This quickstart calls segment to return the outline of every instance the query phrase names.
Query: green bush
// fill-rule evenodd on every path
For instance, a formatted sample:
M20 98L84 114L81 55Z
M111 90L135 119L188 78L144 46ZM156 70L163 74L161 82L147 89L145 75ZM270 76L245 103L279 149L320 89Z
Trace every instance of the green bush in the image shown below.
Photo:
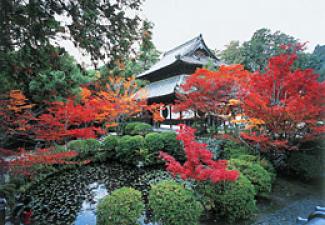
M164 141L161 134L156 132L154 132L147 134L145 137L145 143L150 152L158 152L162 150L163 150L164 146Z
M131 123L127 123L124 128L124 134L127 135L131 135L131 134L133 131L136 125L141 124L141 122L129 122Z
M254 197L256 193L254 187L248 179L244 175L240 175L240 176L236 182L227 182L223 184L220 184L221 188L215 197L215 202L218 207L220 215L224 216L230 221L234 221L240 219L246 219L250 217L256 210L256 206Z
M94 156L95 155L97 151L99 151L101 147L101 143L95 139L88 139L86 140L74 140L69 142L67 148L68 146L68 150L73 150L79 153L78 157L82 159Z
M190 190L186 189L181 185L173 181L162 181L155 185L153 185L149 193L149 205L153 212L153 217L155 221L163 224L174 225L197 225L201 214L203 210L202 205L195 199L194 195Z
M134 128L132 133L130 134L135 135L140 135L144 136L149 133L153 131L152 126L150 124L144 123L139 123L141 124L137 124Z
M119 138L119 136L109 135L110 136L105 137L103 141L102 142L102 146L100 150L96 153L95 158L100 161L104 161L108 159L113 157L115 155L115 151L117 147Z
M238 221L238 220L250 218L257 210L254 197L256 193L254 187L248 179L247 179L242 173L236 182L221 182L218 184L213 186L209 191L204 193L208 194L213 201L215 206L215 210L218 215L226 218L230 222Z
M99 203L97 207L97 225L133 225L138 224L137 221L144 211L144 204L142 201L141 192L136 190L132 188L123 187L112 192L111 195L104 197Z
M119 139L117 148L116 149L116 153L117 159L118 159L123 162L131 164L137 164L138 160L142 160L141 153L145 148L145 144L144 139L143 137L139 135L133 136L126 135Z
M176 139L176 133L171 131L167 131L169 132L162 132L160 135L164 143L164 147L163 151L168 153L178 159L184 159L185 155L183 150L182 149L180 141Z
M234 167L234 169L237 169L249 179L252 184L253 184L256 191L257 195L262 196L266 195L266 194L270 193L272 185L272 182L270 174L261 166L258 163L246 161L238 159L231 159L230 162L230 167Z
M149 124L141 122L130 122L132 123L128 123L125 127L124 132L126 135L140 135L144 136L149 133L152 132L152 126Z
M276 171L273 165L269 160L265 159L261 159L259 162L262 167L268 172L271 178L272 184L275 181L277 172Z
M323 159L321 153L317 154L309 154L305 152L293 152L289 155L287 163L289 171L294 175L296 175L300 177L305 180L309 180L317 178L322 175L325 168L324 167L325 164Z
M159 151L164 151L164 141L160 133L154 132L150 133L145 136L145 143L146 147L148 150L148 154L146 160L149 164L156 163L160 160L158 159L159 153Z
M221 156L222 158L227 159L235 158L241 155L250 155L250 151L246 147L236 143L229 141L227 141L224 146L223 149Z

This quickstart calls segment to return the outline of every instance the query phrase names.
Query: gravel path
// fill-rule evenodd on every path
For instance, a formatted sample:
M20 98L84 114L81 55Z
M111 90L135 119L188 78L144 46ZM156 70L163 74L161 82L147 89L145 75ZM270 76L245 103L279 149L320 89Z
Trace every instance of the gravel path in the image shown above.
M325 206L325 200L317 199L314 197L311 197L300 200L298 200L281 209L277 210L274 212L262 215L261 217L257 219L258 220L251 225L292 225L296 224L296 220L298 216L300 216L304 218L307 218L310 213L314 211L316 205L317 206L318 205Z

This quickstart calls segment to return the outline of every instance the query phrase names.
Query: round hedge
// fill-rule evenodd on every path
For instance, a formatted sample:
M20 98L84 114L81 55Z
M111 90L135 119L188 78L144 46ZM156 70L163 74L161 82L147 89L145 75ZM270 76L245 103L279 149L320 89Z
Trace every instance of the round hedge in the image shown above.
M102 147L101 147L100 151L97 152L95 156L95 159L101 162L113 157L115 154L115 150L118 144L119 136L111 135L106 137L105 137L101 144Z
M254 186L254 187L256 191L257 195L262 196L267 194L270 193L272 185L272 179L269 173L261 166L257 163L252 162L238 159L231 159L230 162L230 166L234 167L234 169L237 169L247 177Z
M144 204L142 201L141 192L136 190L132 188L123 187L112 192L111 195L104 197L99 203L97 207L97 225L133 225L138 224L137 221L144 211Z
M73 150L79 153L78 157L82 159L93 156L97 153L96 152L100 150L101 148L101 144L98 140L94 139L88 139L84 140L73 140L69 142L67 147L69 151L70 150Z
M253 185L251 183L242 173L236 182L222 182L215 186L214 191L212 196L215 205L215 209L220 216L225 217L228 221L233 222L242 219L247 219L253 215L256 211L255 196L256 192Z
M126 135L141 135L143 136L151 132L152 132L152 126L149 124L141 122L130 122L132 123L128 123L125 127L124 132Z
M163 181L153 186L149 192L149 205L153 212L153 217L156 222L164 224L173 225L197 225L200 217L202 213L203 209L202 205L195 199L193 192L185 188L181 185L173 181Z
M160 133L161 139L163 140L164 146L164 152L166 152L173 156L177 159L181 159L181 160L185 158L184 151L182 150L180 141L176 139L176 133L171 131L166 131L168 132L164 132Z
M118 146L116 148L116 155L119 160L123 162L132 164L136 164L140 156L139 151L145 147L144 137L143 139L143 137L139 135L133 136L126 135L121 138L120 138L118 142Z
M151 132L153 133L148 133L145 137L145 142L146 146L149 150L151 152L158 152L163 150L164 148L164 141L161 134L156 132Z

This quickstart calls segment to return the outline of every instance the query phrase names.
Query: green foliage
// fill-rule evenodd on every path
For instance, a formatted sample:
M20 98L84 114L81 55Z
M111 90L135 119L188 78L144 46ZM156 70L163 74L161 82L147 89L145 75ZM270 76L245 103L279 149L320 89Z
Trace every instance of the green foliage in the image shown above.
M307 152L294 152L290 153L289 157L287 162L288 168L291 172L293 174L297 177L301 178L304 180L309 180L313 179L318 178L322 175L324 170L325 170L325 161L321 151L318 151L313 153Z
M0 50L5 52L20 47L30 46L34 48L51 44L55 40L62 35L62 31L70 35L64 37L72 42L77 46L86 50L91 56L92 61L101 59L105 56L113 61L132 51L132 45L139 37L139 28L140 17L131 15L125 11L136 14L140 8L142 0L128 1L117 3L113 1L83 1L79 0L73 1L54 1L49 4L47 0L36 0L24 2L19 1L14 4L10 1L4 1L1 5L2 16L0 18ZM63 16L72 18L70 22L65 24L61 22ZM99 22L104 20L108 21L110 25L104 26ZM37 57L34 63L38 63Z
M316 61L316 66L312 68L315 68L315 72L319 74L320 75L319 80L320 81L324 81L325 79L325 45L319 46L321 45L317 45L314 50L312 54Z
M138 219L144 211L144 204L141 197L141 192L136 190L132 188L123 187L112 192L111 195L104 197L99 203L97 207L97 225L133 225L138 224L137 221Z
M130 122L132 123L128 123L125 127L124 132L126 135L141 135L143 136L150 132L152 132L152 126L149 124L141 122Z
M58 59L53 62L51 68L41 71L36 75L34 79L30 81L29 86L29 92L32 97L33 101L41 102L44 100L62 100L70 95L75 95L79 93L80 89L80 85L89 82L95 78L91 77L87 74L82 72L79 67L76 63L74 59L66 53L64 53L58 57Z
M0 81L5 82L1 87L0 91L8 91L11 89L21 89L28 98L37 103L42 103L45 101L61 100L70 95L77 94L80 88L80 85L88 82L94 79L95 77L83 72L74 59L62 49L57 48L50 46L46 46L35 49L27 47L22 48L18 51L13 51L6 54L0 55L6 63L0 65Z
M153 217L155 221L163 224L174 225L197 225L201 214L202 214L203 208L201 204L196 200L193 193L185 188L181 185L173 181L163 181L155 185L153 185L149 193L149 206L153 211Z
M145 137L145 139L146 145L150 152L158 152L162 150L163 150L164 146L164 140L161 134L156 132L151 132L153 133L148 133Z
M224 146L224 148L221 154L221 157L225 159L228 159L235 158L242 155L246 155L250 153L249 148L248 150L245 146L229 141L227 141Z
M71 150L77 151L79 153L78 157L82 159L88 158L93 156L100 150L101 146L100 142L95 139L89 139L85 140L74 140L69 142L67 146L68 149Z
M203 143L207 144L207 149L211 151L213 153L214 159L218 159L221 152L221 146L224 142L224 140L219 140L214 138L204 137L198 137L197 140L199 143Z
M220 215L224 216L230 221L234 221L240 219L246 219L250 217L256 211L256 207L254 198L255 194L255 189L251 183L244 175L240 175L239 179L235 182L227 182L223 184L220 184L221 189L218 190L215 197L215 203L219 211Z
M139 135L133 136L126 135L119 139L117 148L116 149L116 156L120 161L131 164L137 164L138 160L142 160L141 155L141 151L144 150L145 144L144 139L143 137Z
M0 185L0 198L4 197L8 201L8 205L12 207L15 203L15 195L17 190L16 189L16 185L12 183L10 183L6 184Z
M277 173L273 165L269 160L265 159L261 159L259 162L260 166L262 166L269 174L271 178L272 184L275 181Z
M281 49L281 45L289 45L294 46L298 43L297 39L291 36L286 34L279 31L272 33L270 29L263 28L256 31L255 32L249 41L245 41L241 46L238 41L231 41L227 48L219 54L220 58L229 64L241 64L245 66L245 69L252 71L262 70L266 67L269 58L273 56L278 55L285 52L285 50ZM298 50L298 59L294 66L296 68L300 68L304 69L309 67L314 68L317 64L313 55L305 52L302 50Z
M106 137L105 137L101 144L101 147L95 156L95 159L99 161L104 161L108 159L113 157L115 155L116 151L115 151L118 145L119 136L114 135L110 135Z
M231 223L238 221L242 219L247 219L251 217L257 210L255 202L255 196L256 192L253 185L251 183L242 173L236 182L221 182L216 185L209 183L202 183L195 188L201 194L204 201L204 206L210 206L216 212L218 216L224 217Z
M184 152L182 149L180 141L179 142L176 138L176 133L171 131L167 131L169 132L162 132L160 135L163 140L164 144L164 151L173 156L177 159L184 159L185 155L184 156Z
M264 196L270 193L272 185L272 181L271 177L267 171L261 166L257 163L238 159L232 159L231 158L230 163L231 168L233 167L238 170L249 179L252 184L253 184L255 189L258 196Z
M148 148L148 153L147 160L145 161L149 161L150 164L159 162L158 161L159 151L165 150L164 149L164 141L161 135L161 133L153 132L152 133L148 133L145 137L145 143L147 150Z
M139 51L132 57L127 57L124 61L124 65L122 68L116 67L112 68L105 66L100 68L101 73L104 77L111 76L109 75L128 77L139 74L144 71L147 70L155 63L159 60L160 52L156 48L152 41L152 34L153 24L146 20L144 20L140 29L141 36L139 46Z
M144 136L149 133L153 131L152 128L153 127L149 124L143 123L142 123L135 125L135 126L132 133L130 134L133 135L140 135Z

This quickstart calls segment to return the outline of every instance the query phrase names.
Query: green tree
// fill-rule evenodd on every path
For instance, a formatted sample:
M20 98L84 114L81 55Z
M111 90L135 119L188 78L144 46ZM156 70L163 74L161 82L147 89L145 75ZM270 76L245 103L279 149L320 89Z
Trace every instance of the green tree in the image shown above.
M313 52L313 56L314 56L317 63L316 68L315 66L316 74L317 72L320 76L319 79L320 81L324 81L325 79L325 45L319 46L321 45L317 45L314 50Z
M113 0L102 1L98 0L31 0L27 1L17 0L2 0L0 3L0 50L7 52L13 50L27 46L33 49L43 46L50 45L50 39L59 38L64 34L66 38L73 41L75 45L87 50L94 59L100 59L107 56L111 59L118 58L129 53L134 40L139 38L138 28L140 20L139 16L128 16L133 13L125 13L127 12L137 12L142 4L142 0L113 1Z
M227 45L225 50L218 54L226 63L231 64L243 64L245 68L251 71L263 70L266 66L270 57L283 53L286 51L292 51L299 43L297 39L291 36L286 34L279 31L272 33L270 29L263 28L256 31L253 35L250 40L245 42L241 46L238 41L231 41L229 45ZM303 48L297 50L297 54L299 55L298 59L294 66L296 68L316 68L317 62L312 54L306 53ZM283 49L282 46L284 45L289 46L289 49Z
M0 54L5 62L0 65L0 81L5 85L1 85L0 90L2 94L12 89L19 89L23 91L29 99L36 103L40 103L44 100L48 101L59 100L68 96L68 95L75 94L79 91L79 85L88 82L95 78L94 74L87 73L83 71L73 58L66 52L62 49L56 48L52 46L40 47L33 50L26 46L16 51L12 51L6 54Z
M144 71L149 69L152 65L158 61L161 53L157 50L152 40L152 30L154 25L150 21L144 20L141 27L140 32L141 36L139 44L139 50L135 52L132 56L127 57L124 62L120 62L113 68L107 65L100 68L101 74L105 77L111 75L116 75L121 76L128 77L139 74Z
M141 19L137 16L128 16L136 13L140 8L142 0L115 1L111 0L106 1L92 0L31 0L27 1L17 0L1 0L0 5L0 80L5 85L1 85L1 92L16 88L22 89L28 98L37 101L43 96L37 96L36 89L43 88L39 94L46 94L51 87L59 88L55 92L61 92L68 89L60 87L64 82L66 87L70 85L73 89L77 85L87 80L73 60L68 58L66 53L61 49L51 46L52 40L69 39L76 46L84 50L91 55L91 60L95 63L99 60L104 60L113 67L115 61L128 55L132 50L133 43L140 38L139 24ZM127 11L132 13L124 13ZM69 93L64 93L63 96Z

